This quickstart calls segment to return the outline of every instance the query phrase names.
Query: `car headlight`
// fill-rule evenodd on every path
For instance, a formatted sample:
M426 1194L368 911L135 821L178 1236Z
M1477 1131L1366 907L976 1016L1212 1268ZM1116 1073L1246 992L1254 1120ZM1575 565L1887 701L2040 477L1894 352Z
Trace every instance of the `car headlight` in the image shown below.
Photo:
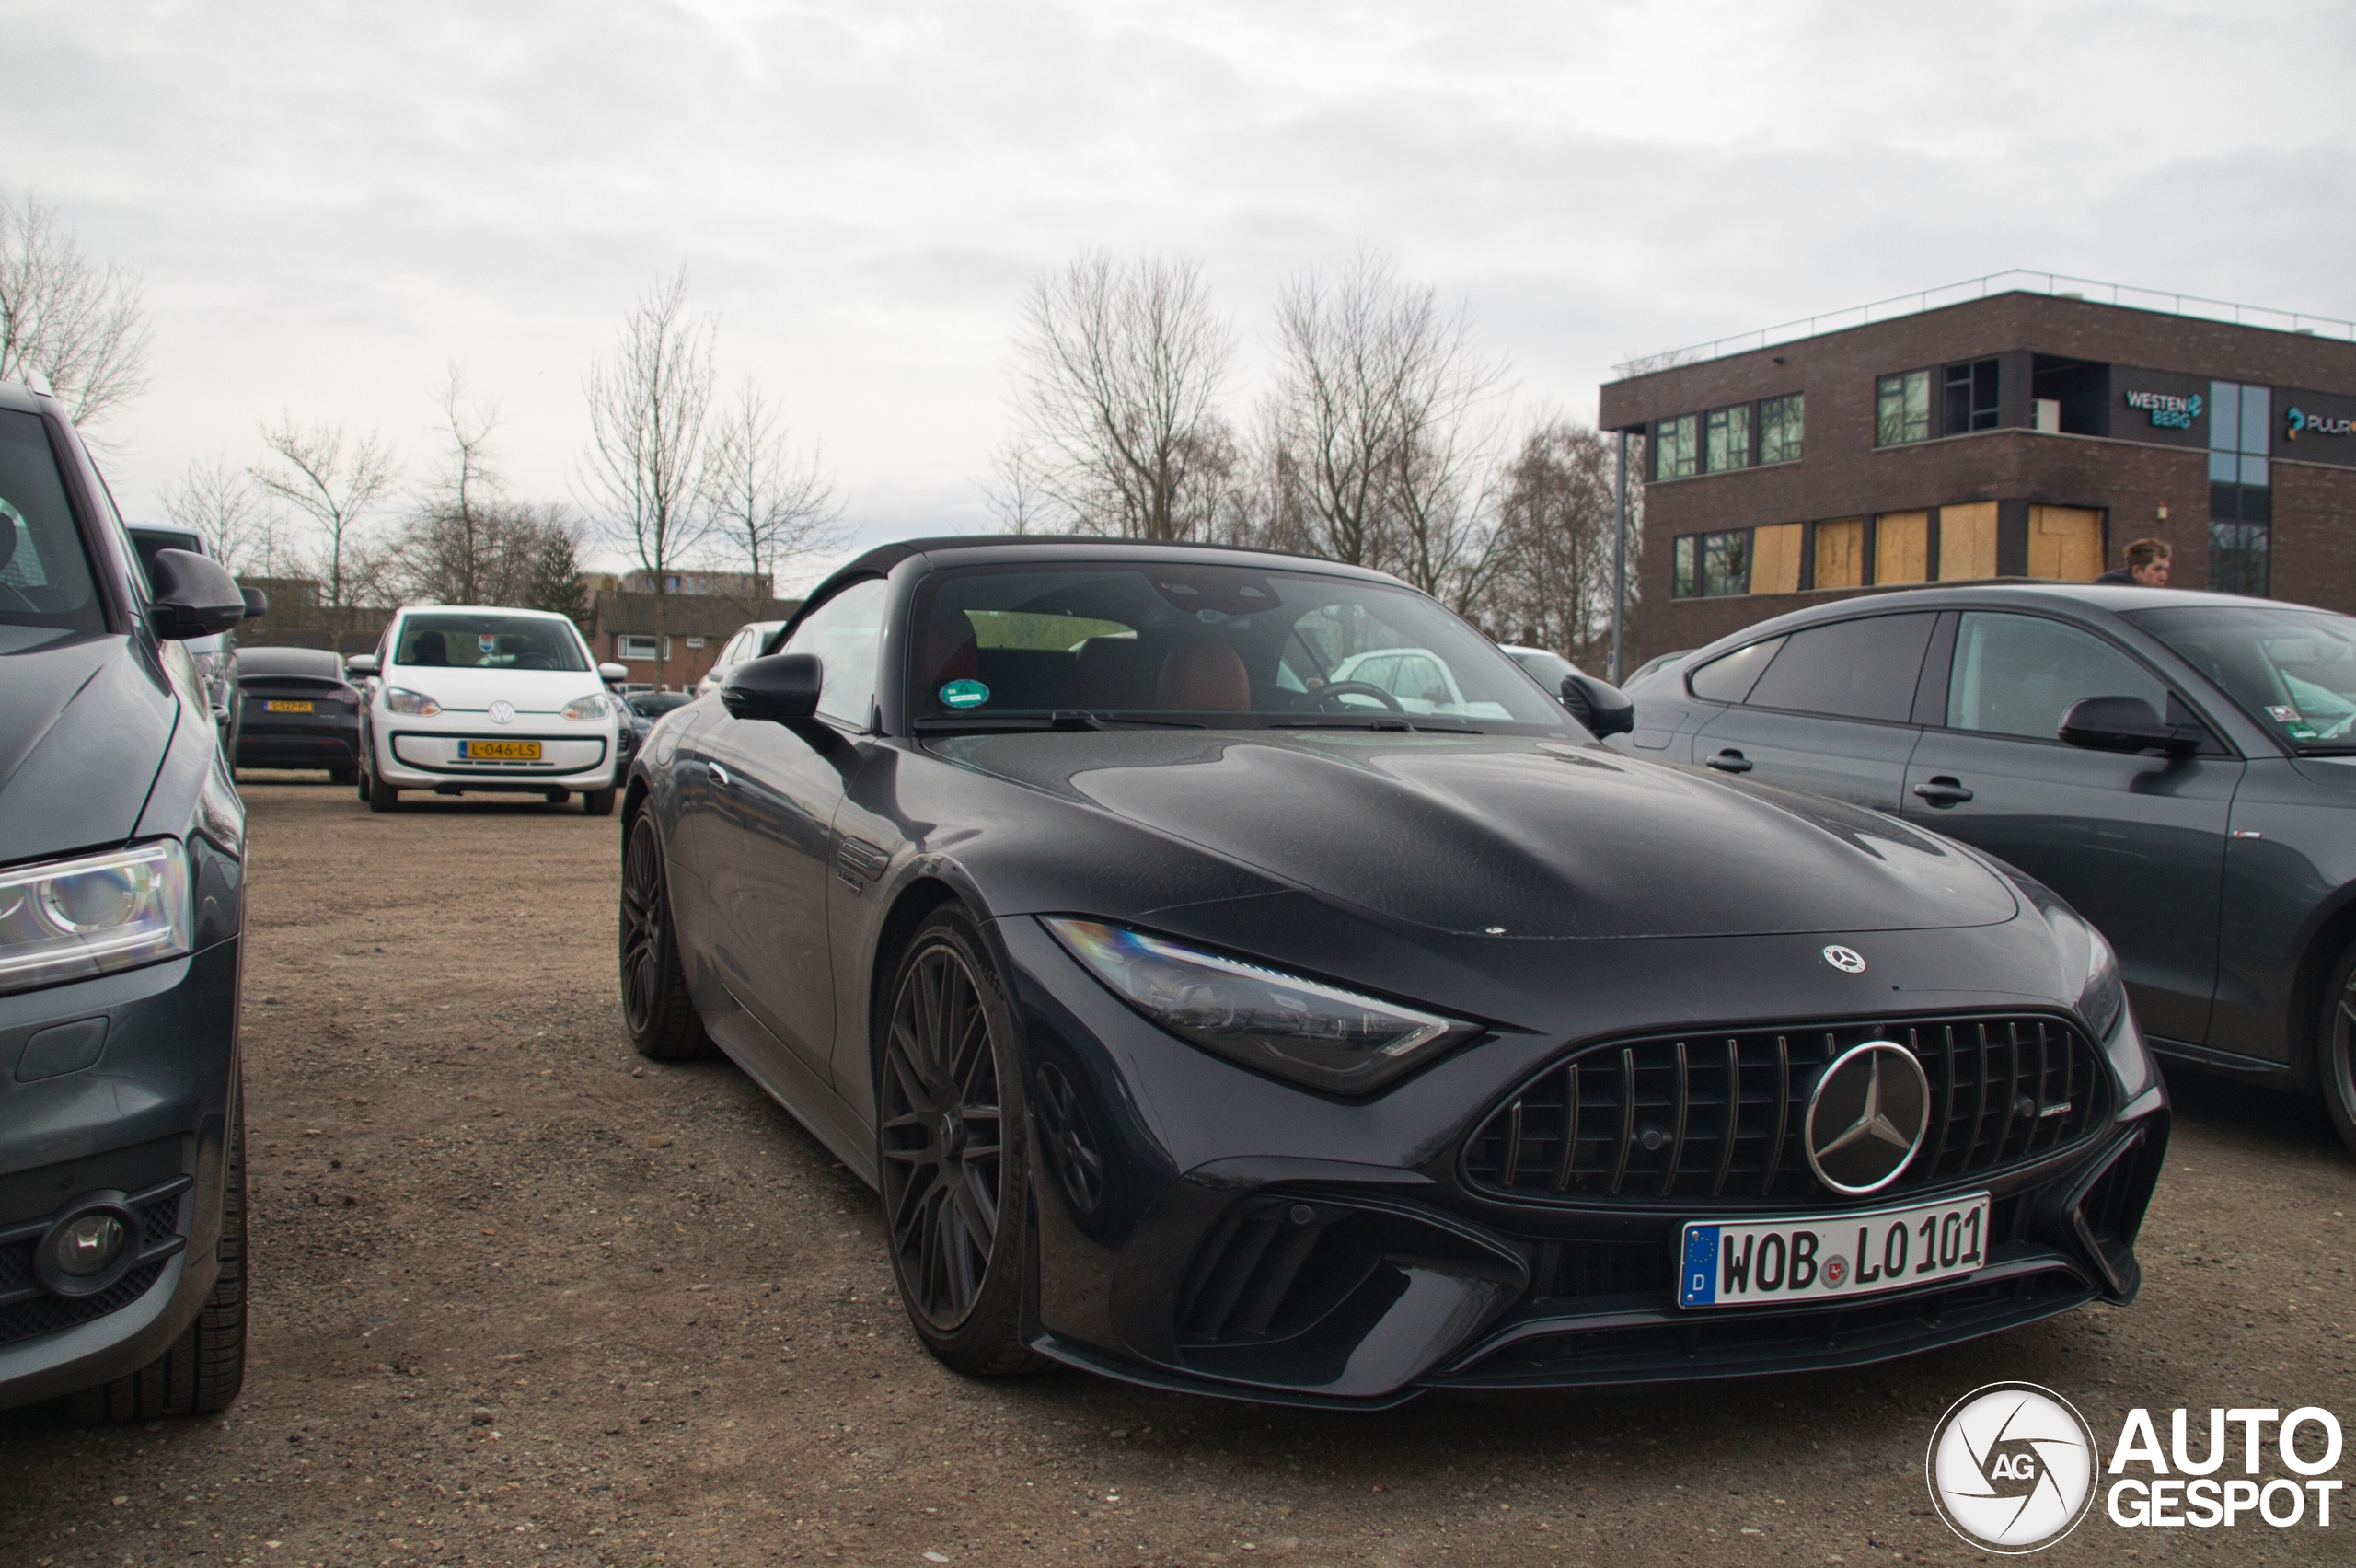
M569 721L584 721L604 718L611 709L608 699L602 694L592 693L579 697L567 703L560 711L563 718Z
M2075 1009L2113 1062L2125 1099L2131 1100L2149 1085L2154 1071L2139 1031L2125 1021L2129 1001L2115 951L2099 931L2058 902L2042 905L2042 910L2061 946L2067 977L2080 987Z
M1323 1090L1348 1094L1367 1093L1478 1032L1478 1027L1101 922L1052 917L1045 922L1063 944L1108 987L1149 1019L1191 1043L1248 1066Z
M387 687L385 694L387 707L393 713L416 716L433 716L442 710L440 704L430 696L405 688Z
M181 844L167 840L109 853L0 871L0 991L20 990L114 971L183 954L191 950L191 916L187 862Z

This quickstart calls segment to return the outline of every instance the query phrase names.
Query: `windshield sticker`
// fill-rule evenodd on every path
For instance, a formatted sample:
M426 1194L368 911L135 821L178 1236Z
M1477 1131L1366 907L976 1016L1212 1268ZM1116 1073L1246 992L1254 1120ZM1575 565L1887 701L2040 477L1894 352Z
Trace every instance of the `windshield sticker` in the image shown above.
M2301 721L2303 717L2297 709L2287 706L2268 706L2266 712L2278 722L2290 723Z
M487 633L478 635L479 651L485 656L494 654L498 650L498 640L495 635Z
M960 709L975 708L987 702L990 697L989 687L977 680L961 679L945 683L938 692L939 699L944 706Z
M2294 720L2285 723L2285 731L2289 737L2297 740L2312 740L2319 738L2319 732L2311 725L2301 720Z

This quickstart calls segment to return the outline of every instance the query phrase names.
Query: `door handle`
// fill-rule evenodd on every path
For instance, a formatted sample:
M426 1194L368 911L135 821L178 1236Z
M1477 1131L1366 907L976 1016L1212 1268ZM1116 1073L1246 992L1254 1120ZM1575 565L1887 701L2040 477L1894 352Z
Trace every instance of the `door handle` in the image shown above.
M731 777L723 767L716 762L707 762L707 769L714 785L718 788L723 790L730 788L733 782Z
M1752 770L1754 765L1738 749L1727 748L1705 759L1705 766L1716 770L1732 774L1742 774Z
M1973 800L1973 791L1962 786L1959 780L1950 776L1938 776L1914 787L1910 792L1935 807L1946 808Z

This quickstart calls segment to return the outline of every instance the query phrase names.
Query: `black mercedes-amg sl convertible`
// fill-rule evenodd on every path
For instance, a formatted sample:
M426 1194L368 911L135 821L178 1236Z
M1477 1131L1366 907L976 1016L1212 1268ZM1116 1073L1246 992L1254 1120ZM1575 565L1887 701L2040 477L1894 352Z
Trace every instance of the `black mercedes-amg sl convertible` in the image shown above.
M661 1057L725 1052L878 1192L898 1284L914 1330L949 1366L990 1375L1058 1362L1146 1384L1262 1401L1370 1406L1430 1389L1621 1385L1864 1364L2013 1327L2138 1287L2133 1242L2165 1150L2167 1106L2104 940L2038 883L1971 850L1877 813L1604 750L1590 731L1625 727L1625 699L1583 674L1551 694L1456 615L1384 574L1288 556L1158 543L936 538L871 550L824 582L762 655L653 728L627 784L619 942L626 1018L640 1050Z

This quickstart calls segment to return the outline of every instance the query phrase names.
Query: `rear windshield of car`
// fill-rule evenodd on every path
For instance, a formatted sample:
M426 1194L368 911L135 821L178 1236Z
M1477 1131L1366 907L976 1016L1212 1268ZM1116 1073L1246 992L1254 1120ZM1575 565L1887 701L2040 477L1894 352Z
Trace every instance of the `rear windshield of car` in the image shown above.
M1343 577L1193 563L978 568L938 573L921 585L914 610L911 709L921 728L1079 714L1107 720L1229 727L1318 726L1567 733L1568 716L1542 687L1478 632L1429 599L1403 588Z
M2254 719L2304 755L2356 754L2356 618L2305 608L2220 605L2134 611L2127 617L2219 684Z
M426 613L409 616L403 622L393 663L410 667L454 667L510 670L584 672L590 667L569 624L535 617L490 614Z
M48 437L38 415L0 409L0 652L30 647L65 634L102 632L106 623L80 531L76 526Z

